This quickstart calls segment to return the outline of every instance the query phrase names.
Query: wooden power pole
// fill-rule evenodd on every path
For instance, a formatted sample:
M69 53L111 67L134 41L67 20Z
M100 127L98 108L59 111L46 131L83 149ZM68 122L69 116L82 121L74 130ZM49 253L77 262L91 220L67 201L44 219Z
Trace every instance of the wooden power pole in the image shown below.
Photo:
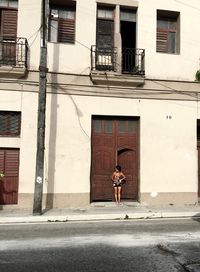
M33 211L33 215L37 215L42 213L42 200L43 192L44 170L44 161L45 139L45 126L46 104L46 74L48 70L47 67L47 44L46 40L47 32L48 4L48 0L42 0L41 33L40 57L39 76L39 84L38 107L38 113L37 136L37 147L36 162L35 183L34 198Z

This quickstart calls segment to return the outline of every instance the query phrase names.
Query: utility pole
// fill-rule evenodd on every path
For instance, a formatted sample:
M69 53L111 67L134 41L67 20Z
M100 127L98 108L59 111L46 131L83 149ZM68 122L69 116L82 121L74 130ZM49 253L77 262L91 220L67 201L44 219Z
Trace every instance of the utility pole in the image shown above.
M42 5L41 28L41 36L40 55L39 78L39 84L38 107L38 113L37 136L37 148L36 161L35 184L34 198L33 209L33 215L37 215L42 213L42 199L43 191L44 169L44 161L45 139L45 126L46 104L46 74L48 70L47 67L47 44L46 40L47 32L47 21L48 15L47 10L48 4L48 0L42 0Z

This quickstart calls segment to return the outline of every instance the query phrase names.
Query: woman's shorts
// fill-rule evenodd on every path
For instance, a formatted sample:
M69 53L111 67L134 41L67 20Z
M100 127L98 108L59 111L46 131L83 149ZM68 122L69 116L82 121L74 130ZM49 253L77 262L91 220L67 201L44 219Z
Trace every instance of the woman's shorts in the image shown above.
M123 184L118 184L114 182L113 185L113 187L121 187L122 185Z

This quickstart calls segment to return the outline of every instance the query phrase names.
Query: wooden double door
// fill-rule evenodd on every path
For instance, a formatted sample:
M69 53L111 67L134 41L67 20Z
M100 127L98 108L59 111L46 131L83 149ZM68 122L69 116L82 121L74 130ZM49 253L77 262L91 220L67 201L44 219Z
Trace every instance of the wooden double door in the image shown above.
M197 147L198 153L198 197L200 201L200 142L199 142Z
M0 149L0 172L4 174L4 178L0 178L0 204L17 204L18 200L18 195L19 165L19 149Z
M197 119L197 143L198 159L198 196L200 202L200 119Z
M122 199L137 200L138 196L138 144L139 122L139 118L117 117L110 117L94 116L92 122L92 156L91 179L91 201L104 201L113 199L113 188L111 178L112 173L114 170L115 165L119 164L122 168L122 170L126 176L126 182L123 186L122 191Z

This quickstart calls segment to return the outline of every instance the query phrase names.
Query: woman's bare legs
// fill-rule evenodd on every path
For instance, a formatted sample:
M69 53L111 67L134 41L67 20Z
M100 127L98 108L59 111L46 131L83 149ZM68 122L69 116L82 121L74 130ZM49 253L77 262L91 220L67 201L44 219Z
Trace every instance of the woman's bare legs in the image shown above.
M119 185L118 190L118 203L120 203L121 197L121 187Z
M116 203L120 203L121 197L121 187L120 186L118 187L114 187L115 201Z
M114 187L115 201L117 204L118 202L118 187Z

